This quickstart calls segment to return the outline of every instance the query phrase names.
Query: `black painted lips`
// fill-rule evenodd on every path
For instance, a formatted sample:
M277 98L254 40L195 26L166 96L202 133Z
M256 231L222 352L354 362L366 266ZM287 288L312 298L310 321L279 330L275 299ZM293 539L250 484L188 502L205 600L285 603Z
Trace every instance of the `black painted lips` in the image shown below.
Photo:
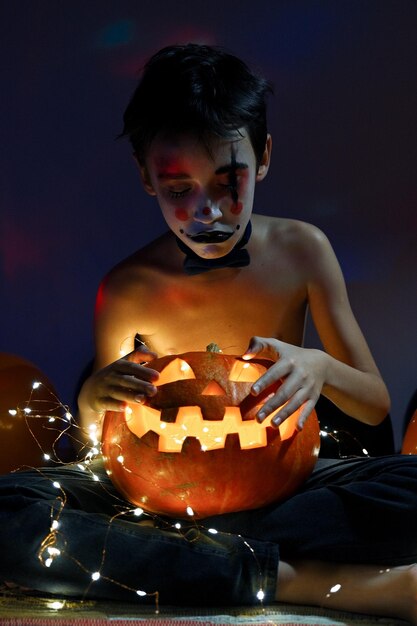
M187 235L193 242L198 243L219 243L223 242L227 240L231 237L233 233L226 232L220 231L204 231L191 236L192 235Z

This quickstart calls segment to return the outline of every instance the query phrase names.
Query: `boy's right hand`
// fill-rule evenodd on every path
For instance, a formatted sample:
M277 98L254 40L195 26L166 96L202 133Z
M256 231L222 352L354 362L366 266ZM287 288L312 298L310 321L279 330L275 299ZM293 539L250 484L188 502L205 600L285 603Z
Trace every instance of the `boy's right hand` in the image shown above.
M83 395L90 409L97 413L103 413L107 410L121 412L125 409L126 403L131 402L142 403L145 397L156 395L157 387L151 383L159 378L159 373L143 365L143 363L148 362L157 357L155 353L140 348L92 374L86 382Z

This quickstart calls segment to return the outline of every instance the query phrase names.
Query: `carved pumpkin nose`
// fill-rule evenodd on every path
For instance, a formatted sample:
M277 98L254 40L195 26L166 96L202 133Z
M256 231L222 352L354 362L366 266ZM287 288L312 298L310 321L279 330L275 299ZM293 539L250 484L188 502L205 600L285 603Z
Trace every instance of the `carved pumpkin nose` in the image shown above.
M213 395L217 396L224 395L227 393L225 391L219 383L213 380L207 384L207 385L201 393L203 394L201 395Z

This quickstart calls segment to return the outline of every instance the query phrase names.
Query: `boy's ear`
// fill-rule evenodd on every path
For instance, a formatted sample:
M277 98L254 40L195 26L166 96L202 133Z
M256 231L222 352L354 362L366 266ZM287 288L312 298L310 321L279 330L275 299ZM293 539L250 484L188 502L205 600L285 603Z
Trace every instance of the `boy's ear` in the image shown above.
M272 138L269 133L267 136L265 147L260 164L259 163L256 179L257 182L262 181L268 173L270 161L272 146Z
M141 180L145 190L149 195L153 196L157 195L153 188L152 184L150 180L149 174L147 170L146 165L140 162L136 154L133 155L134 160L138 168Z

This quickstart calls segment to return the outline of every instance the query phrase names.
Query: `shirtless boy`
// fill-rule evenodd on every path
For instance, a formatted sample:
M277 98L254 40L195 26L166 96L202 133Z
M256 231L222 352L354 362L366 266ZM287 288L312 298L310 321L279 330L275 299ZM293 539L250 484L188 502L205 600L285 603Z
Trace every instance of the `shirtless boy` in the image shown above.
M167 232L119 264L107 276L100 287L96 311L96 358L94 372L84 385L79 398L80 415L86 431L93 422L99 425L106 410L123 411L127 402L139 402L156 393L157 372L140 364L158 356L202 349L215 341L225 353L271 357L275 364L252 386L255 395L280 378L284 383L258 414L259 421L285 403L272 422L277 426L297 408L302 407L299 423L301 429L321 393L354 419L371 425L380 423L389 411L389 395L350 307L340 266L325 235L311 224L253 213L255 186L266 178L270 165L272 140L267 131L264 102L270 86L233 56L201 45L166 48L151 59L125 114L124 134L130 139L144 190L156 199L169 228ZM272 546L278 567L277 545L280 550L278 573L268 576L274 590L266 599L402 617L417 624L417 571L412 564L417 557L417 497L417 463L411 456L319 463L307 489L273 510L238 513L216 518L217 529ZM206 579L196 580L196 572L208 567L203 553L195 571L185 574L179 561L171 562L161 543L160 560L173 576L197 589ZM324 349L302 347L306 313L310 312ZM222 601L246 603L248 597L238 591ZM135 363L124 357L135 349L137 335L142 343L135 353ZM139 570L144 571L139 548L135 556ZM218 594L213 584L212 572L207 574L207 584ZM161 533L161 529L145 528L141 532ZM178 593L179 603L188 601Z

